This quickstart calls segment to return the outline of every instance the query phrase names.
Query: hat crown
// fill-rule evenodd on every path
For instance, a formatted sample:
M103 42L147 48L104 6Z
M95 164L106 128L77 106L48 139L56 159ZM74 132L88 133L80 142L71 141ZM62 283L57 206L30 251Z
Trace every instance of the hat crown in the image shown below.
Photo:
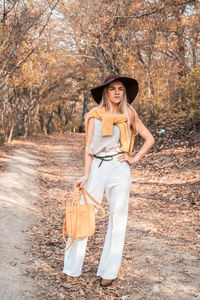
M111 81L115 80L119 78L121 78L121 76L117 74L111 74L113 75L109 75L104 81L104 83L107 83Z

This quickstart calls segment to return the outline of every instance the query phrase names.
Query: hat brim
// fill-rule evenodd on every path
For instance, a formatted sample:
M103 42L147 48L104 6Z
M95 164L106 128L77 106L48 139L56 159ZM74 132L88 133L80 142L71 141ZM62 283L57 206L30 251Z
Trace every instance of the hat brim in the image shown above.
M133 102L137 95L139 87L137 80L131 78L126 77L122 77L115 79L111 79L105 83L102 84L90 90L93 98L97 104L100 104L101 101L104 88L112 82L115 81L121 81L124 85L126 89L127 98L127 102L130 104Z

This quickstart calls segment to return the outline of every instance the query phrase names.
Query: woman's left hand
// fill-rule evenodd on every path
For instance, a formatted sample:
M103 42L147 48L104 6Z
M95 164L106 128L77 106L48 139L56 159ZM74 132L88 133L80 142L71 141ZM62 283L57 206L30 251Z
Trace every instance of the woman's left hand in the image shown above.
M128 155L129 154L125 152L117 156L117 159L121 162L127 161L129 164L129 165L133 164L133 158Z

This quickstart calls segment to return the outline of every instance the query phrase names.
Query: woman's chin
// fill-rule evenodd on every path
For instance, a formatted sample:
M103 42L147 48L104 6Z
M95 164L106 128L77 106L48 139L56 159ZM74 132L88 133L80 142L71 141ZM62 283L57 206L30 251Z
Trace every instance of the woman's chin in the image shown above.
M121 100L122 99L114 99L109 101L113 104L120 104Z

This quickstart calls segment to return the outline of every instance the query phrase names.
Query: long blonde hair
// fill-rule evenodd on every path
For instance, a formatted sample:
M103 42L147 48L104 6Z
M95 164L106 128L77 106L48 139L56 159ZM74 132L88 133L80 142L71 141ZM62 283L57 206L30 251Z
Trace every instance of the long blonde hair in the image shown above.
M136 123L138 116L136 110L128 103L127 98L126 89L123 83L121 82L123 86L124 89L123 98L119 105L119 110L127 116L128 124L128 128L132 127L135 134L137 135L138 133ZM102 98L100 103L96 109L103 107L107 108L109 110L111 109L108 94L108 86L106 86L103 91ZM131 122L132 120L132 124Z

